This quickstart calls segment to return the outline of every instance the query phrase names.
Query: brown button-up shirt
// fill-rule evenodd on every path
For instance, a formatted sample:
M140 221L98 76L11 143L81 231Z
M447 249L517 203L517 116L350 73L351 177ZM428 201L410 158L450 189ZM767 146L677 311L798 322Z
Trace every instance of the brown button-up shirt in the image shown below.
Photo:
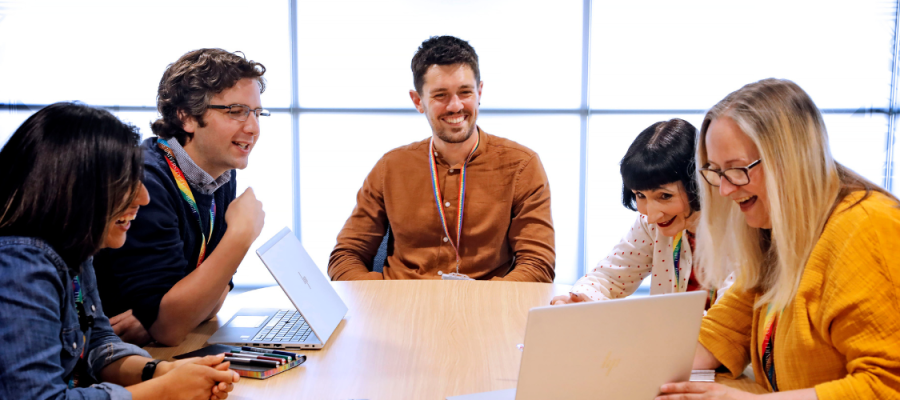
M538 155L529 149L510 140L487 134L479 129L480 143L467 166L459 272L475 279L498 279L522 281L553 282L555 264L554 233L551 216L549 183ZM448 273L456 271L456 255L453 245L445 237L433 192L429 162L429 138L388 152L380 159L367 177L357 195L357 204L338 236L337 243L330 257L328 272L332 280L439 278L438 272ZM442 198L441 203L452 243L459 243L456 236L460 182L460 165L450 166L438 155L436 165ZM389 224L394 238L381 274L370 272L366 265L371 264Z

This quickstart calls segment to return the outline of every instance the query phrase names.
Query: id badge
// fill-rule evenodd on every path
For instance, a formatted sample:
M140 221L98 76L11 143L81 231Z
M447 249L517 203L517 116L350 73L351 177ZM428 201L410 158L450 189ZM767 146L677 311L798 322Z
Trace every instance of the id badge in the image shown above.
M441 271L439 271L438 274L441 275L441 279L444 280L475 280L471 278L464 274L456 273L444 273Z

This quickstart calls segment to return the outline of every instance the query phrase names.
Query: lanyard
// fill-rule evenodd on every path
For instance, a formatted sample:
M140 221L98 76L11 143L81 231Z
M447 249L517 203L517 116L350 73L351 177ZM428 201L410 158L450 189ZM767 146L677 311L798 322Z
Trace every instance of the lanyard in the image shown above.
M160 138L157 145L164 151L166 159L177 185L184 199L190 207L193 213L197 218L202 238L200 252L198 259L197 266L198 268L205 259L207 245L212 236L216 211L216 205L214 195L211 203L210 212L209 237L204 234L202 228L202 224L199 209L189 186L182 171L177 165L173 152L165 139Z
M81 352L74 371L68 383L68 388L71 389L77 386L84 370L84 350L86 343L86 330L82 325L82 341ZM81 287L80 278L76 276L72 281L73 295L75 301L76 307L79 311L79 321L81 324L82 314L84 313L83 298L83 294ZM63 343L64 346L68 346L68 343Z
M763 351L762 358L762 367L765 374L774 391L778 392L777 382L774 365L774 348L775 334L781 311L774 311L770 303L767 309L764 322L765 330L765 335L762 342Z
M430 151L429 162L433 187L433 192L442 226L447 239L454 249L456 257L456 272L459 273L459 266L461 258L459 254L459 250L461 246L461 232L463 220L463 216L466 181L466 172L467 164L478 147L480 142L480 137L476 137L476 142L466 159L460 172L460 188L458 208L459 212L459 216L457 222L456 236L457 240L455 244L449 233L444 210L442 198L436 166L436 153L434 150L434 141L432 136L430 143Z
M681 285L680 276L680 257L683 240L683 232L678 232L674 238L673 243L673 256L675 279L675 291L676 293L680 292Z
M688 231L683 231L678 233L673 240L674 247L673 254L674 269L676 280L676 284L675 293L680 292L680 260L681 250L684 243L684 239L686 239L692 251L694 248L693 235ZM717 290L714 288L709 288L708 292L706 308L708 310L712 305L716 303L717 297ZM696 281L696 277L692 283L691 278L687 278L686 287L686 291L695 290L700 290L697 285L700 283ZM683 235L684 232L688 234Z

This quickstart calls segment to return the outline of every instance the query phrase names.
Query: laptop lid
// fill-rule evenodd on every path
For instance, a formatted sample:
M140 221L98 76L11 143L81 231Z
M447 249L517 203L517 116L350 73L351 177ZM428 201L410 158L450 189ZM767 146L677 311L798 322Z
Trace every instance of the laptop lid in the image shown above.
M658 395L660 386L665 383L689 380L707 293L699 291L693 292L534 308L529 311L523 352L516 392L516 400L529 400L559 398L572 399L651 399Z
M258 255L298 311L306 321L313 332L324 345L345 315L348 309L332 286L328 279L315 264L291 230L286 227L257 250Z

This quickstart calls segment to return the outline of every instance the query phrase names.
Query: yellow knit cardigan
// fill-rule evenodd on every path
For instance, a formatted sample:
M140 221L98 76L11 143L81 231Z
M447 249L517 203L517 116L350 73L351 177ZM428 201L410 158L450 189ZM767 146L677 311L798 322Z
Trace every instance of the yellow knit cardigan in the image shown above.
M862 191L846 197L833 212L805 267L797 295L785 308L778 322L774 345L774 364L779 391L814 388L819 399L900 399L900 208L884 194L874 193L857 205L850 207L862 197ZM765 307L753 309L756 295L741 289L738 282L709 311L702 323L700 341L736 378L751 361L757 383L772 389L761 367L762 341L764 334Z

